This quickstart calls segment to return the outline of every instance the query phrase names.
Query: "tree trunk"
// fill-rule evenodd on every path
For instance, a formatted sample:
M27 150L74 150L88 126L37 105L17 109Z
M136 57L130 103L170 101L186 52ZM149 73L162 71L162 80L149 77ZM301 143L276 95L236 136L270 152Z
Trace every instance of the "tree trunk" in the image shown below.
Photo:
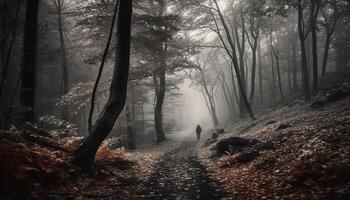
M217 24L216 25L218 32L220 38L224 46L227 53L230 57L232 60L234 68L236 73L238 84L240 95L240 102L243 102L248 113L251 118L255 120L254 113L248 100L245 89L244 82L245 84L244 77L244 72L243 75L243 80L242 78L239 67L238 60L236 56L236 50L234 42L231 37L228 27L222 14L219 6L217 2L217 0L214 0L215 5L221 22L224 28L227 38L229 44L231 48L232 54L230 51L227 47L220 33L220 30ZM216 20L214 16L213 15L213 19L216 23Z
M13 24L13 28L11 38L9 43L9 47L7 52L6 59L5 58L5 41L2 41L2 58L2 70L0 86L0 96L1 98L2 94L3 89L6 79L8 71L8 68L10 64L10 61L17 34L17 27L18 23L17 22L19 17L19 13L21 8L21 3L18 3L15 13L15 16ZM6 1L5 2L3 15L4 19L6 15L5 8L6 10ZM2 31L3 33L5 32L4 28ZM5 20L4 20L5 22L7 21ZM4 26L2 27L5 28Z
M256 45L254 43L254 47L252 49L252 64L251 85L251 90L250 99L251 101L254 97L255 88L255 84L256 68L256 55L257 45L257 41L256 43L255 41Z
M318 90L318 61L317 42L317 31L316 29L317 19L319 8L318 0L312 0L311 3L311 20L312 18L311 26L312 42L312 46L313 72L313 93L316 94Z
M23 51L22 70L22 74L21 91L20 100L22 105L27 107L28 111L23 112L23 121L25 122L27 121L32 122L34 121L35 91L36 64L37 46L37 32L38 20L39 0L28 0L26 5L25 22L24 36L23 43Z
M234 115L234 109L229 96L229 91L227 87L226 89L227 84L225 83L226 81L224 75L225 74L219 75L218 73L220 84L221 82L221 87L223 91L226 102L228 107L230 111L230 116L233 117Z
M293 88L294 90L298 88L297 77L297 55L296 44L294 40L292 42L292 66L293 70L292 68L293 76Z
M262 78L263 74L262 66L263 68L262 64L261 49L261 44L259 40L258 45L258 60L259 72L258 70L259 76L259 82L260 98L262 104L264 100L263 93L263 82Z
M144 105L145 104L141 103L141 119L142 123L141 124L142 128L141 126L142 133L145 133L145 125L144 110Z
M214 95L210 93L208 88L207 83L204 76L203 70L200 68L199 68L201 79L201 84L204 92L203 93L205 99L207 104L208 109L211 115L214 127L218 126L219 124L219 122L216 114L215 101L213 96ZM206 95L207 97L207 98L205 97Z
M62 18L62 12L63 2L65 1L60 0L56 0L56 4L58 16L58 28L60 43L61 64L62 68L62 95L64 95L68 93L68 70L67 61L65 44L64 35L63 25ZM68 119L68 112L65 105L62 108L62 113L63 119Z
M165 136L163 128L163 120L162 109L164 101L166 89L166 77L165 73L166 63L167 42L165 40L164 45L164 46L161 53L161 60L162 60L160 65L161 71L159 77L159 87L156 96L157 96L154 114L155 122L155 127L157 139L157 143L159 143L165 140ZM163 42L162 45L163 47Z
M64 38L64 34L62 18L62 11L63 1L61 0L57 0L56 3L58 15L58 29L60 41L60 50L61 56L62 74L63 74L62 81L62 89L63 95L67 93L68 93L68 68L67 64L66 51Z
M293 60L291 53L292 55L292 52L288 50L287 51L288 58L286 59L287 61L287 76L288 86L289 94L292 90L292 62L293 64L292 58Z
M302 79L304 94L305 102L309 102L311 99L310 94L309 83L309 79L308 70L306 53L305 42L305 37L304 29L303 10L301 0L298 0L298 28L299 36L301 51L301 61L302 75Z
M274 62L274 58L273 53L271 48L270 52L271 64L271 73L272 77L271 84L271 88L272 96L271 94L273 102L274 104L276 101L276 97L275 82L276 84L275 75Z
M127 131L127 149L134 150L132 149L136 149L135 142L134 134L134 130L132 124L132 119L131 115L130 102L127 102L126 105L126 110L125 108L126 115Z
M97 151L102 142L106 138L113 127L115 122L123 109L126 101L128 80L130 63L130 44L131 28L132 6L132 0L120 0L118 5L116 41L115 64L110 90L110 96L103 110L93 126L90 134L82 143L75 152L75 156L73 162L85 170L91 173L95 173L94 166L94 159Z
M322 76L325 76L326 72L326 69L328 60L329 50L331 38L331 35L327 33L324 52L323 58L322 69Z
M281 97L281 101L284 101L283 88L281 78L280 69L279 56L277 52L275 52L276 64L278 78L279 86L280 93Z
M241 35L241 42L239 38L240 36L238 30L238 25L236 24L234 28L235 35L236 41L239 57L238 62L239 60L239 69L240 77L242 80L242 87L243 91L240 90L239 95L239 109L240 114L241 118L247 111L244 100L244 96L246 95L247 97L247 93L246 80L247 82L246 76L245 61L244 63L245 53L245 22L242 9L241 11L240 9L240 19L242 28Z
M238 93L236 87L234 74L233 63L230 67L230 71L232 86L234 94L235 99L239 106L239 100Z

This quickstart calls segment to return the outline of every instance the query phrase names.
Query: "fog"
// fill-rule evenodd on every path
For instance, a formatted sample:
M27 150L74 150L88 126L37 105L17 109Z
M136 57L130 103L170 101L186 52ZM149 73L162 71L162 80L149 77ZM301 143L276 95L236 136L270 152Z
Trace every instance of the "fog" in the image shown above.
M192 80L186 79L183 84L179 86L182 97L181 101L183 102L183 107L180 113L180 122L181 130L177 134L184 137L190 134L194 134L195 128L199 123L203 130L212 128L213 126L212 121L211 123L210 115L206 106L205 101L199 89L195 88L191 86Z

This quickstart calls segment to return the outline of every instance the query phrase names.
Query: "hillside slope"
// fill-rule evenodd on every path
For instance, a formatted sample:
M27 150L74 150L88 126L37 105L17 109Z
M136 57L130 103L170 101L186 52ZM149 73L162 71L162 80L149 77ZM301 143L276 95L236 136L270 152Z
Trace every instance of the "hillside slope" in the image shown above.
M198 146L198 152L203 163L216 174L225 187L226 191L230 193L234 199L350 199L350 96L318 108L312 108L310 104L302 105L297 104L285 106L265 114L258 116L259 121L235 124L225 127L224 133L212 135L213 131L206 134L205 138ZM248 160L243 162L239 159L242 152L236 151L228 155L215 156L216 152L216 142L233 136L260 140L270 147L260 151ZM253 146L246 149L256 148Z

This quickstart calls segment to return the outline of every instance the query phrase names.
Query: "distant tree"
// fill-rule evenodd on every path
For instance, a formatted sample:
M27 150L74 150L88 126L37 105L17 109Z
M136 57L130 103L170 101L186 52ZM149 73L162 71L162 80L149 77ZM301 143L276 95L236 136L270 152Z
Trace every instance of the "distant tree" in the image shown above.
M240 60L240 63L237 57L237 48L235 42L237 35L236 33L232 35L230 30L225 19L217 0L213 1L215 7L208 7L202 4L200 5L207 7L214 22L215 28L211 29L216 32L219 37L226 52L232 61L235 71L237 79L240 97L240 111L241 115L245 112L243 111L246 110L251 118L255 119L253 111L247 97L245 83L245 74L242 65L245 63ZM226 37L228 42L227 43L223 36L222 29L219 25L217 17L214 13L215 11L218 16L220 21L223 28L224 34ZM242 51L242 42L245 42L244 32L243 32L240 48ZM244 24L244 20L241 15L241 19ZM241 51L241 56L243 53ZM242 105L245 107L241 107Z
M310 13L310 25L312 40L312 49L313 77L313 93L316 94L318 89L318 59L317 40L317 21L318 15L320 8L320 3L322 3L318 0L311 0Z
M214 78L216 79L210 81L206 79L210 76L208 76L208 68L207 70L208 64L212 55L208 54L206 59L201 63L199 60L201 58L198 58L197 62L198 68L197 81L200 86L201 86L201 91L203 95L207 107L212 119L214 127L218 126L219 122L217 117L217 113L215 101L215 89L218 82L218 78Z
M65 4L65 0L55 0L54 4L55 4L56 9L57 13L57 27L59 35L60 47L61 60L62 70L62 90L63 94L66 94L67 93L69 88L68 83L68 68L67 61L66 48L64 34L64 24L62 16L63 12L63 8Z
M323 20L321 23L321 26L324 27L324 31L326 36L326 38L323 56L322 69L322 75L323 77L326 73L328 60L330 45L331 45L332 37L336 27L338 15L337 1L335 0L331 0L324 3L327 5L322 6L321 10L320 10Z

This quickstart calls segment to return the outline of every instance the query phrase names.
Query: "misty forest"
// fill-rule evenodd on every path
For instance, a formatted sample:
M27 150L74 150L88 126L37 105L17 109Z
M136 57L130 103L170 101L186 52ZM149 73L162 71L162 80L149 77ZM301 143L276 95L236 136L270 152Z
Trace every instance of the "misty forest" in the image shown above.
M0 0L0 199L117 199L183 200L200 199L204 200L227 199L306 199L345 200L350 198L350 0Z

